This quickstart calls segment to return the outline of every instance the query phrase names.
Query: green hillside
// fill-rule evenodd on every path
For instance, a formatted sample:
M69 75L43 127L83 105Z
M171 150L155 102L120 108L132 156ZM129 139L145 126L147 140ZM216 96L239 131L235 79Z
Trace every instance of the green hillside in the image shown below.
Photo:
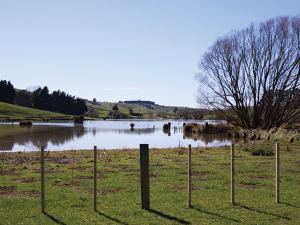
M30 119L35 120L44 118L55 119L70 118L73 116L63 114L46 111L29 108L15 105L6 103L0 102L0 119L5 120L5 119L14 120Z
M153 117L159 116L160 113L164 113L169 115L170 116L175 116L174 112L173 112L176 107L178 111L183 110L193 110L190 108L171 106L151 105L140 104L142 105L137 104L117 103L119 111L123 113L129 114L129 108L132 108L134 113L137 113L142 115L145 117L149 117L149 114L152 114ZM100 117L107 117L110 110L111 112L113 107L115 103L109 102L97 102L97 104L92 104L89 102L87 102L87 106L89 110L92 109L99 111Z

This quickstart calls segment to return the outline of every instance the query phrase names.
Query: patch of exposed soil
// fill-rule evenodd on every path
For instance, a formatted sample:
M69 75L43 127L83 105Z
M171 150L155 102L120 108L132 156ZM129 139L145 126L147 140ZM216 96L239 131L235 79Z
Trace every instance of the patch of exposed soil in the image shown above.
M227 166L227 165L231 165L231 163L216 163L216 165ZM236 165L236 164L235 163L235 165Z
M170 159L167 161L174 162L182 162L187 161L180 158L172 158L174 159Z
M292 170L287 170L284 172L293 173L300 173L300 171Z
M258 175L259 176L252 176L248 178L253 179L258 178L263 179L274 179L275 177L262 176Z
M275 160L275 157L269 157L267 158L264 159L271 160Z
M126 169L128 170L124 170L122 171L129 172L140 172L140 169Z
M192 172L191 175L194 176L211 175L215 174L214 173L208 172L201 171L203 172ZM187 172L183 172L179 174L185 175L189 175L188 174Z
M64 174L69 174L70 172L63 171L59 171L58 169L51 168L49 169L45 169L44 173L47 174L57 173ZM33 171L36 173L41 173L41 169L34 169Z
M80 159L75 157L73 158L74 157L60 156L51 156L49 157L45 157L45 161L53 163L64 164L69 164L76 163L80 161Z
M267 188L263 186L253 185L243 184L241 185L236 185L237 188L254 189L261 188Z
M17 188L17 186L0 186L0 195L7 193L9 193L14 192Z
M40 193L36 192L27 192L29 193L23 192L16 192L17 188L16 186L2 186L4 187L0 187L0 197L9 198L27 197L39 197L40 195Z
M53 186L64 187L68 187L83 186L89 186L91 185L87 183L83 183L75 182L73 183L53 183L48 185Z
M8 158L6 162L4 163L9 164L21 164L28 163L34 161L38 161L40 160L40 156L33 157L25 156L24 157L20 157Z
M28 183L37 182L35 181L39 181L42 179L38 178L29 178L27 179L13 179L14 182Z
M162 164L156 163L158 164L153 164L148 166L155 167L167 166Z
M192 167L201 166L205 166L202 164L192 164Z
M132 166L124 165L107 165L104 167L115 168L119 168L123 169L132 168Z
M235 173L244 174L249 173L251 172L245 171L235 171Z
M121 190L117 189L107 188L103 188L105 189L99 189L97 190L97 194L103 195L114 194L121 192ZM93 193L93 190L90 190L89 193Z
M74 178L76 179L93 179L93 176L78 176L76 177ZM102 174L101 174L96 177L98 178L104 178L106 177Z
M151 177L149 178L159 177L163 177L165 176L161 175L151 173L149 176Z
M20 175L15 172L13 171L15 170L10 170L9 169L5 170L1 171L3 170L0 171L0 176L17 176Z
M71 169L79 171L85 171L87 169L91 169L94 167L90 166L78 166L74 167L71 167L67 169Z
M200 177L202 178L198 177L196 178L192 178L193 181L210 181L215 179L206 178Z

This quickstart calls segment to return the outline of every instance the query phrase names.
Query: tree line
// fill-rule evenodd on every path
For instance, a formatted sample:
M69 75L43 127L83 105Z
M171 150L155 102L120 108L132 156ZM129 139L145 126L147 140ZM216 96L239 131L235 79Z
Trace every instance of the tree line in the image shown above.
M50 94L47 86L42 88L40 87L34 91L30 92L25 90L16 91L10 81L2 80L0 82L0 101L3 102L17 105L27 107L43 110L73 115L83 115L87 110L87 106L85 100L76 97L68 94L63 91L58 90L54 91Z

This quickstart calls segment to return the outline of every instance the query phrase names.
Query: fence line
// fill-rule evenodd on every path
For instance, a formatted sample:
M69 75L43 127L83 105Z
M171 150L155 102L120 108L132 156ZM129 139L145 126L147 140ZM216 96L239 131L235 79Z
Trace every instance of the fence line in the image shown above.
M280 159L279 152L279 143L276 143L276 201L275 199L276 203L279 203L279 199L280 191L279 193L280 188L279 186L280 180L279 165L280 167L279 163Z
M45 184L44 167L44 146L41 146L41 209L42 213L45 213L45 190L44 186L45 188Z
M188 205L187 203L188 208L191 208L191 165L192 167L191 160L191 145L189 145L188 148Z
M231 204L235 204L234 188L234 144L231 144Z
M149 148L148 144L140 144L140 173L141 191L142 209L150 209L150 190L149 183L150 185L149 163ZM41 211L45 214L45 167L44 150L44 146L41 146ZM191 154L191 144L188 147L188 181L187 192L188 196L187 201L187 207L191 208L192 203L191 202L192 184L191 186L192 179L192 175L191 171L192 169ZM280 189L279 185L280 181L280 166L279 162L280 160L279 147L279 143L276 143L276 200L275 198L276 203L280 203L279 199ZM235 162L234 157L235 157L234 150L234 144L231 144L231 204L235 204L235 189L234 180L235 170L234 166ZM94 200L94 210L97 211L97 146L94 146L94 163L93 180L94 184L93 188ZM166 181L159 181L162 182L171 182L174 180L168 180ZM178 181L183 181L183 179ZM117 183L122 183L121 181Z
M93 189L94 197L94 211L97 211L97 146L94 146L94 178L93 176L94 182L94 191Z

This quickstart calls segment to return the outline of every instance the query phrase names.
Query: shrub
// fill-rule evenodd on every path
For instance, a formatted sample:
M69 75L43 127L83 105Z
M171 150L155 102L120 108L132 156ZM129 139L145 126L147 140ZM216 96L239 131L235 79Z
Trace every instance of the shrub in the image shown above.
M187 132L192 132L194 127L193 124L186 124L184 127L184 131Z
M168 124L164 124L163 126L163 130L168 130L169 129L169 125Z
M135 124L134 123L130 123L130 127L133 128L134 128Z
M272 156L274 155L274 151L271 149L252 149L251 151L251 155L258 156Z
M25 126L26 125L26 121L20 121L19 124L21 126Z
M83 119L84 121L85 116L81 115L79 116L75 116L73 117L74 121L74 124L83 124Z
M19 124L21 126L27 126L25 125L30 126L32 125L32 121L28 120L29 121L20 121Z

